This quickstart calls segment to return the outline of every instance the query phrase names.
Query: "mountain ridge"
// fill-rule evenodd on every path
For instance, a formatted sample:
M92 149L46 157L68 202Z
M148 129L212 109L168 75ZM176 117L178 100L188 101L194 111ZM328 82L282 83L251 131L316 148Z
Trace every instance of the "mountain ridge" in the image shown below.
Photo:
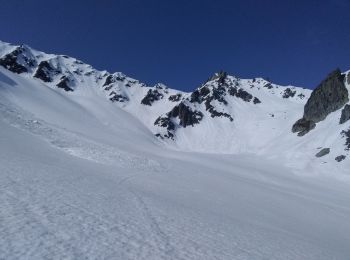
M339 125L339 120L347 111L341 112L348 100L318 123L316 129L302 137L292 133L292 126L303 113L304 107L312 94L312 90L291 86L281 86L268 81L262 78L244 79L229 75L223 71L216 73L190 93L169 88L165 85L160 83L150 87L138 80L131 78L120 72L112 73L96 70L92 66L65 55L47 54L33 49L26 45L18 46L0 42L0 65L10 71L23 77L30 77L74 100L93 100L97 98L102 98L122 109L144 124L155 137L160 142L172 149L210 153L226 153L230 154L245 153L252 153L272 157L282 157L287 164L300 159L305 165L316 156L319 147L325 147L330 148L330 154L321 158L332 164L336 157L345 156L347 162L348 156L344 139L347 133L348 122ZM350 76L348 71L342 74L344 87L349 90ZM326 131L333 133L327 137Z

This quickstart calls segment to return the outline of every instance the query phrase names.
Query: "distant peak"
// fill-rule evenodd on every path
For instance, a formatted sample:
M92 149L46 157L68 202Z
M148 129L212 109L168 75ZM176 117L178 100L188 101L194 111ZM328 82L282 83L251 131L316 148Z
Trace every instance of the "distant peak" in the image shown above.
M214 73L214 75L210 77L207 81L207 82L210 81L216 80L220 81L224 81L226 78L228 74L227 73L227 72L221 70L221 71Z

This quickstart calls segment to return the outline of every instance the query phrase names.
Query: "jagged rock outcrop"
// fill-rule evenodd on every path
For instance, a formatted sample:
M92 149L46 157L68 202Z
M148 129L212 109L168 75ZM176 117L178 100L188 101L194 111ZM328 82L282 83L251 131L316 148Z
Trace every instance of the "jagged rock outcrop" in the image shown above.
M350 121L350 105L348 104L346 104L343 109L341 115L340 122L338 123L342 124L348 121L349 119Z
M106 77L105 84L104 82L103 87L106 86L107 86L115 82L115 81L113 77L113 75L109 75Z
M270 83L268 83L263 86L263 87L268 89L272 89L273 87L274 86Z
M187 105L182 102L181 103L177 105L169 112L164 116L162 116L158 117L154 123L155 126L158 126L166 129L166 134L162 134L158 133L156 135L157 137L166 138L171 138L173 139L176 126L174 122L173 123L173 119L175 119L179 120L179 125L185 128L189 126L194 126L194 125L199 123L203 118L203 114L199 111L193 110Z
M9 53L0 59L0 65L9 70L15 73L20 74L25 72L29 72L26 66L31 67L35 66L35 61L31 57L27 57L25 54L25 47L22 45L18 47L15 50L10 53Z
M191 93L190 100L191 103L197 102L198 103L202 103L205 99L205 98L209 93L210 95L210 89L206 86L200 87L202 88L197 89Z
M225 117L227 118L231 121L233 121L233 117L227 113L225 112L221 112L217 111L213 105L212 106L211 102L209 98L205 103L206 109L210 114L212 118L217 117Z
M253 96L249 93L241 88L238 89L237 87L230 87L228 91L231 96L234 96L241 99L246 102L250 102L253 98ZM255 104L259 103L258 101L257 103L253 103Z
M179 94L176 94L169 96L168 100L174 102L180 101L182 97L182 94L178 93Z
M291 89L292 88L286 88L283 93L282 97L285 98L287 98L294 97L296 93L296 91Z
M129 101L128 97L124 96L120 94L118 94L114 91L113 91L108 95L110 96L109 100L113 102L124 102Z
M70 86L69 88L69 78L65 76L62 76L60 81L56 86L59 88L61 88L68 92L70 91L74 91L73 90Z
M52 80L51 74L57 74L60 72L51 66L51 64L47 61L43 61L39 63L39 64L36 71L33 76L36 78L38 78L45 82L52 82L53 78Z
M255 104L263 103L256 97L254 97L253 102Z
M349 100L348 91L344 83L344 76L339 69L337 69L330 73L325 80L322 81L317 88L313 91L304 108L304 114L302 119L297 121L293 126L292 129L293 132L299 132L298 135L302 136L314 128L316 123L321 121L325 119L330 113L335 111L339 109L346 104Z
M166 138L173 138L174 136L173 132L175 129L175 124L173 123L171 118L168 115L164 117L158 117L154 123L155 126L158 126L166 129L167 130L166 134L162 135L159 133L156 134L157 137Z
M141 104L151 106L153 102L161 99L165 96L156 89L149 89L145 97L141 100Z
M347 77L347 84L350 85L350 72L348 72Z
M199 111L194 111L188 106L183 103L180 103L180 104L174 107L168 114L169 117L174 118L179 118L179 125L184 126L182 127L193 126L199 123L202 119L203 118L203 114Z
M126 79L126 76L121 73L114 73L116 74L111 74L107 76L105 81L103 85L103 87L119 81L122 82Z

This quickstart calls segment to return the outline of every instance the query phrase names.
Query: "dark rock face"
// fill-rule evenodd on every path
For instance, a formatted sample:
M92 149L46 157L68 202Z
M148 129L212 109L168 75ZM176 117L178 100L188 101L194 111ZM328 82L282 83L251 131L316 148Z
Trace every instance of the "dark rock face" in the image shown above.
M254 97L253 102L255 104L263 103L256 97Z
M212 118L217 117L224 117L228 118L232 123L233 119L228 113L222 112L217 111L213 105L212 106L211 101L209 98L205 103L206 109L211 115Z
M102 85L105 86L112 84L114 81L113 80L113 76L112 75L108 75L104 84Z
M298 132L298 136L302 136L309 132L311 130L315 128L316 126L316 125L313 121L312 121L304 118L300 119L294 124L292 128L292 132Z
M343 160L347 157L344 155L340 155L336 157L335 156L335 160L338 162L344 161Z
M174 118L178 117L180 120L179 124L184 127L190 126L188 125L194 126L194 124L198 124L202 119L203 118L203 114L199 111L192 111L190 107L189 107L183 103L180 103L180 104L176 106L167 114L170 118Z
M274 88L273 87L271 83L268 83L263 86L264 87L270 89Z
M345 139L346 137L345 147L346 145L346 150L350 150L350 129L346 130L345 132L345 130L341 132L341 134Z
M347 75L347 84L350 85L350 71Z
M156 134L157 137L166 138L173 138L174 136L173 132L175 129L175 125L172 121L168 116L164 117L158 117L154 123L154 125L162 127L167 129L167 134L163 135L163 137L160 133Z
M193 92L192 93L190 97L190 102L192 103L196 102L198 103L202 103L205 99L205 98L210 92L209 88L205 86L202 87L198 89Z
M253 96L249 93L246 91L242 89L239 89L236 95L236 97L240 98L246 102L250 102L252 100Z
M145 97L141 100L141 104L151 106L153 102L159 100L163 98L163 94L162 94L156 89L150 89L147 93Z
M17 61L18 56L22 54L24 50L22 47L18 47L12 52L6 55L0 59L0 65L9 70L15 73L20 74L26 72L28 72L28 69L26 67L19 63ZM32 63L34 62L29 59L25 57L23 57L25 61L28 65L35 65Z
M350 121L350 105L346 104L348 105L345 105L342 111L340 121L339 123L342 124L348 121L349 119Z
M113 90L110 94L110 96L109 100L113 102L125 102L130 100L125 96L118 94L114 91Z
M301 99L304 99L305 97L305 95L301 93L299 95L298 93L298 97Z
M125 79L125 77L124 76L112 75L111 74L107 76L104 85L103 83L103 87L106 86L110 85L111 84L116 82L117 81L124 81Z
M330 148L324 148L318 152L315 156L319 158L324 156L330 153Z
M190 97L190 102L193 103L197 102L198 103L202 103L202 98L200 94L199 90L195 90L194 93L193 91Z
M253 96L249 93L241 88L237 89L237 87L231 87L228 89L228 93L232 96L234 96L241 99L246 102L250 102L253 98ZM255 98L257 99L256 101L259 99ZM260 102L255 103L256 104Z
M36 71L34 75L34 77L38 78L45 82L52 82L52 78L50 76L51 73L56 74L60 73L56 69L52 67L48 61L43 61L41 62L40 62Z
M180 94L177 94L169 96L168 100L174 102L180 101L182 97L182 95Z
M225 117L229 119L230 121L234 121L233 120L232 116L227 113L217 111L213 105L210 103L215 100L223 104L223 105L227 105L228 103L224 97L226 94L226 88L222 85L212 89L212 93L210 96L209 93L210 93L208 88L203 88L202 87L201 92L205 97L205 105L206 109L210 114L212 118L217 117Z
M330 113L335 111L339 109L343 106L349 101L348 92L345 86L344 81L344 77L339 69L337 69L328 75L328 76L312 93L304 108L304 118L312 120L316 123L325 119Z
M282 96L283 98L287 98L294 97L296 93L296 91L289 88L286 88Z
M166 127L169 130L175 130L175 125L171 120L169 117L158 117L154 123L154 125L162 127Z
M154 123L155 126L166 128L167 132L167 133L163 135L159 133L155 135L163 139L164 138L169 138L173 139L174 137L174 132L176 128L176 126L174 122L173 123L173 118L178 118L179 120L179 125L185 128L188 126L194 126L195 124L199 124L203 117L203 114L199 111L194 111L189 107L183 103L181 101L181 103L177 105L169 112L164 116L162 116L158 117Z
M66 76L62 76L61 80L56 86L59 88L61 88L68 92L71 91L73 91L73 89L68 86L69 80Z
M300 132L297 130L301 130L304 135L315 127L315 123L319 122L325 119L330 113L335 111L339 109L343 106L349 101L348 92L345 86L344 81L344 77L339 69L337 69L328 75L326 79L322 81L318 87L313 91L304 108L303 120L299 120L293 125L292 132ZM305 124L305 122L310 122L309 124Z

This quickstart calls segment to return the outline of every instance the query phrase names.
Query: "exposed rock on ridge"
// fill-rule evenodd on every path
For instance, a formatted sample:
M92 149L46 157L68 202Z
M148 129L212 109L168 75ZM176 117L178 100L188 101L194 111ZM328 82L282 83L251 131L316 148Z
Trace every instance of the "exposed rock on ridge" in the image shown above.
M31 57L26 55L26 46L22 45L16 48L10 53L9 53L0 59L0 65L9 70L15 73L19 74L23 73L28 72L28 68L26 67L31 67L35 66L35 60Z

